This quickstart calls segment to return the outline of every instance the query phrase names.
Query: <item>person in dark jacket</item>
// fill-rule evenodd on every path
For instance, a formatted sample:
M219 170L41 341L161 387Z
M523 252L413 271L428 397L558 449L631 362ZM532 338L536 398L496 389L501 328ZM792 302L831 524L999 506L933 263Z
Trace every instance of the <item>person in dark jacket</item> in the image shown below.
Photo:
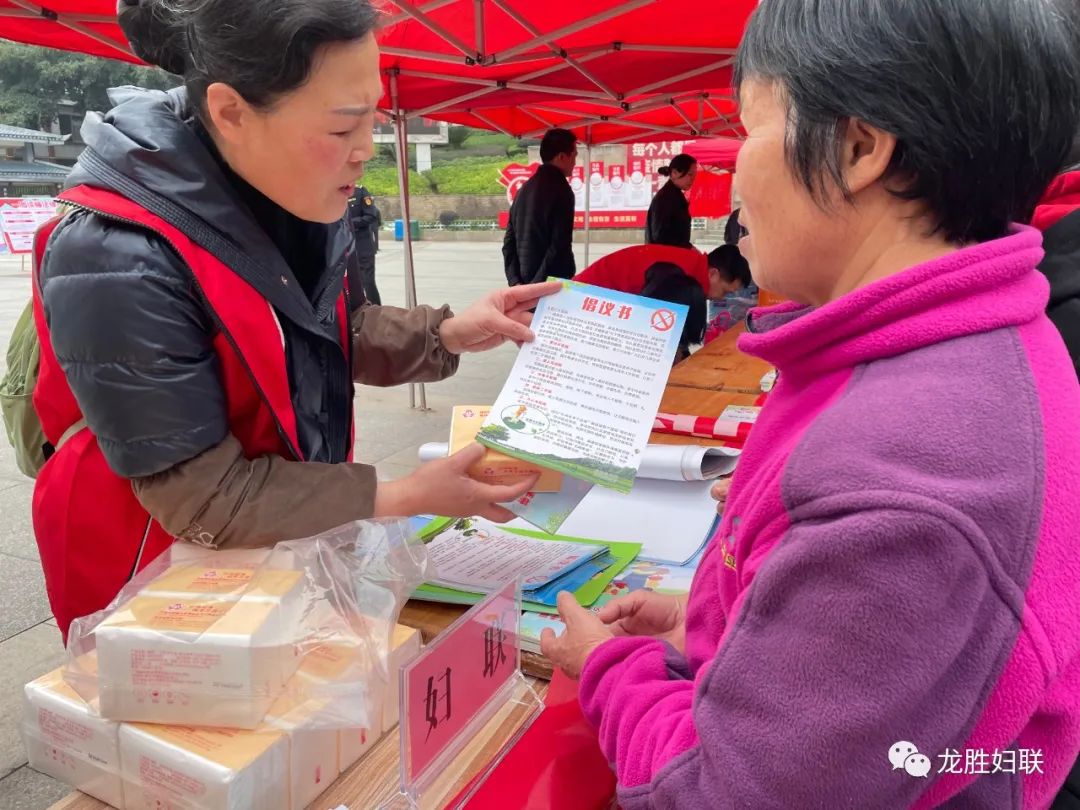
M688 201L685 194L692 186L696 177L698 164L695 158L687 154L680 154L673 159L670 165L659 169L659 174L670 178L654 197L647 215L645 240L647 244L658 244L676 247L691 247L691 218Z
M644 285L640 294L644 297L686 306L688 310L673 363L677 364L690 356L692 345L698 345L703 342L707 319L707 307L705 293L699 281L686 273L679 265L668 262L657 262L646 271Z
M356 260L351 266L355 268L355 278L350 276L350 288L358 298L361 291L365 300L373 304L381 305L381 297L377 288L375 278L375 258L378 248L378 228L381 221L381 216L372 196L364 186L359 185L349 201L348 216L355 242Z
M725 225L724 238L725 244L737 247L740 239L742 238L744 230L739 222L741 208L736 208L731 213Z
M477 445L396 481L378 482L374 467L353 462L353 382L384 386L442 379L456 372L461 354L532 339L529 310L558 284L500 290L456 317L448 308L363 306L348 318L343 287L352 238L345 221L347 203L373 149L373 113L382 93L374 31L378 12L365 0L121 0L118 20L138 57L184 78L185 86L166 93L128 89L114 96L115 108L104 116L89 114L82 133L87 143L64 193L102 201L69 214L55 227L39 275L43 364L53 356L63 374L50 374L57 403L77 403L70 425L55 427L49 440L58 446L35 485L34 524L50 597L62 630L71 618L103 607L128 578L174 537L209 547L253 547L312 535L358 519L424 513L512 518L500 505L526 492L531 480L512 487L487 487L466 474L484 451ZM126 499L108 520L81 524L69 505L90 502L99 490ZM138 536L115 538L120 512L143 515ZM266 305L241 308L220 290Z
M577 160L576 138L571 131L553 128L544 135L540 149L542 165L520 190L511 208L503 246L503 253L506 277L510 286L540 282L548 278L572 278L576 271L572 245L575 208L575 196L568 182Z
M1066 164L1066 168L1051 184L1036 210L1032 223L1044 232L1043 245L1045 256L1038 269L1049 279L1051 289L1047 315L1061 333L1080 378L1080 136L1078 136ZM1075 776L1076 793L1080 794L1080 771Z

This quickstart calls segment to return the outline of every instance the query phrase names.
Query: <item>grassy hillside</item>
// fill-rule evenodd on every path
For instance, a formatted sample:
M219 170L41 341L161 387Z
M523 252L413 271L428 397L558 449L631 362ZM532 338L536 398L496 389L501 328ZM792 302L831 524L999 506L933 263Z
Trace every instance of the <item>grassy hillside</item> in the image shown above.
M493 195L503 193L503 187L497 182L501 169L510 162L527 162L527 148L515 138L503 134L460 128L451 128L451 144L432 147L432 169L421 174L410 168L409 179L411 194L468 195ZM375 157L367 165L364 184L376 196L398 195L399 191L393 148L385 144L379 146ZM415 148L410 148L410 165L415 166Z

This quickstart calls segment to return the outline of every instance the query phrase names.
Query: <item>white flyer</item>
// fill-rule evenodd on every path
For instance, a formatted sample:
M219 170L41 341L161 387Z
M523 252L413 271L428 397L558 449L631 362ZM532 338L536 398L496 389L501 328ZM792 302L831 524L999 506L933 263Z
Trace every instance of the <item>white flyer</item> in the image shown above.
M568 281L559 293L541 300L532 323L536 340L522 348L509 377L477 439L491 449L624 493L631 491L667 381L687 313L687 307Z

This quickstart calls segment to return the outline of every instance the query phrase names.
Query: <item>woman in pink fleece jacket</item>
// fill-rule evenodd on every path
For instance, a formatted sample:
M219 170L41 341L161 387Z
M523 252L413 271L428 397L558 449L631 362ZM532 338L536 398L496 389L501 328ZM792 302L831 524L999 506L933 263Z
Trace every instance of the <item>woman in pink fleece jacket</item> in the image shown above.
M736 173L748 235L739 243L759 285L798 302L754 311L740 348L779 367L780 378L742 456L724 511L686 603L656 595L631 595L595 616L562 598L567 632L543 638L544 653L580 682L580 702L617 774L623 808L1047 808L1080 750L1080 388L1060 337L1044 314L1048 284L1038 272L1040 234L1022 225L1066 155L1080 112L1075 0L761 0L737 56L736 77L747 134Z

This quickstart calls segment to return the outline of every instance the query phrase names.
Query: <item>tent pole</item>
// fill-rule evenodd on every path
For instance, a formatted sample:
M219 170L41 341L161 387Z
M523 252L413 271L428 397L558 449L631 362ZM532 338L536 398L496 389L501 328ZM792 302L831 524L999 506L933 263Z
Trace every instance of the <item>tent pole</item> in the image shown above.
M585 269L590 265L591 214L591 167L592 145L592 135L591 126L586 129L586 144L584 177L585 183L584 259Z
M403 237L406 307L411 309L417 306L417 300L409 202L408 151L407 121L400 108L398 88L398 77L396 71L390 74L391 93L396 141L396 152L399 181L400 200L403 224ZM427 410L426 391L424 384L409 383L410 407L417 408L417 388L419 391L419 410Z
M545 46L554 41L628 14L637 9L655 2L655 0L627 0L616 7L587 18L580 19L569 25L534 38L500 52L489 55L489 62L495 63L532 50L541 46Z
M480 55L471 50L467 44L452 34L449 30L432 19L422 10L411 5L403 0L395 3L401 12L414 20L419 24L438 36L451 46L457 49L468 59L475 59Z

